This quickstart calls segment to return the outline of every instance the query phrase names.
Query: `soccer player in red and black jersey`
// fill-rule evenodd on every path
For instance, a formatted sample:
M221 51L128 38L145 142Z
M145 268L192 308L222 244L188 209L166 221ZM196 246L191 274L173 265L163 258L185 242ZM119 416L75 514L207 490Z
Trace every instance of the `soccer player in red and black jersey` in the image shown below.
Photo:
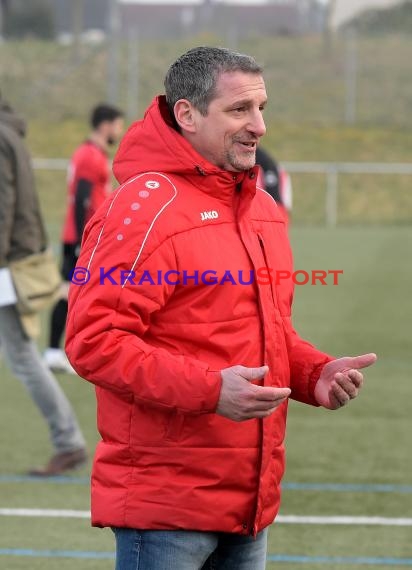
M290 177L287 171L279 165L269 153L259 146L256 150L256 163L260 168L258 176L257 186L262 188L268 192L276 202L281 209L288 222L291 214L292 206L292 185Z
M83 231L86 223L105 200L111 192L111 175L108 151L110 146L118 142L123 133L124 125L123 112L114 106L104 104L100 104L93 109L90 117L91 131L88 137L76 150L71 159L68 171L67 197L68 201L66 215L62 233L63 251L62 274L64 281L61 298L54 306L51 317L49 347L45 352L44 357L47 364L51 369L69 372L73 371L60 345L61 339L64 333L68 307L67 300L68 286L77 262Z

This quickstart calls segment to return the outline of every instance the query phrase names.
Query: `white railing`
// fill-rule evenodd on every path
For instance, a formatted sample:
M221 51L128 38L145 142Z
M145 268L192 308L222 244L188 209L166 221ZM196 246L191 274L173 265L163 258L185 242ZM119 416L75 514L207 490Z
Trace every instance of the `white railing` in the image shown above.
M329 162L282 162L282 166L291 174L297 173L302 174L323 174L326 178L326 191L325 210L326 222L328 226L336 226L338 217L338 200L339 174L363 174L386 175L412 175L412 163L382 163L350 162L335 163ZM38 158L33 160L34 169L45 170L63 170L67 169L68 163L68 159L42 159Z
M54 158L34 158L32 161L35 170L49 170L53 171L56 170L60 171L63 170L67 170L68 165L70 161L68 159Z
M338 215L338 198L339 174L362 174L385 175L412 175L412 163L371 163L361 162L339 163L317 162L286 162L281 164L289 173L316 174L323 174L326 178L326 189L325 212L326 222L328 226L336 226Z

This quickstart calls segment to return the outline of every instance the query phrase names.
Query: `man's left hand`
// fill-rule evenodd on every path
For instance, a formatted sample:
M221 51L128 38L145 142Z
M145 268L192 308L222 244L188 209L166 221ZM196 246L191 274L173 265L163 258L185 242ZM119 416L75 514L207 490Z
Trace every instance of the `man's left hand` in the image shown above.
M374 364L377 358L376 354L370 353L359 356L339 358L326 364L323 369L315 388L314 394L318 404L328 409L334 410L342 407L357 396L363 384L363 375L359 370Z

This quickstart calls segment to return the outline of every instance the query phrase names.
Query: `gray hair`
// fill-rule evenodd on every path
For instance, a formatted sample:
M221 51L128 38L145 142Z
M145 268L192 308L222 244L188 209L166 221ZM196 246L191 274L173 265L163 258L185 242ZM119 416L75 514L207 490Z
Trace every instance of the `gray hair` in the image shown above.
M217 81L221 73L239 71L244 73L261 74L264 70L251 56L239 53L223 48L201 46L192 49L181 56L172 64L167 72L164 83L167 102L173 117L175 103L181 99L187 99L197 108L202 115L206 116L209 104L215 95Z

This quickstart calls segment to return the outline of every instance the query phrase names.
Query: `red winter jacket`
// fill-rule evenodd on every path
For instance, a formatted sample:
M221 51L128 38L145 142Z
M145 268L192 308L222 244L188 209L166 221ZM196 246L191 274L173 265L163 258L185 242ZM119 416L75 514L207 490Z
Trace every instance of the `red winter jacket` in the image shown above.
M255 534L273 521L279 506L281 480L284 469L285 403L265 420L254 419L238 423L215 414L221 386L220 370L238 364L253 368L267 363L271 369L263 381L266 386L292 387L292 398L315 405L313 390L323 365L331 358L298 337L291 324L292 283L282 280L280 285L258 283L250 279L250 271L266 267L291 271L292 260L284 220L271 196L255 186L256 168L240 175L218 169L196 153L189 143L174 129L163 96L152 103L143 120L132 125L123 140L115 160L114 172L121 185L86 226L78 267L88 268L90 280L82 286L71 285L66 349L70 360L79 375L96 385L99 430L102 439L96 450L92 479L92 521L95 526L113 526L143 529L180 529Z

